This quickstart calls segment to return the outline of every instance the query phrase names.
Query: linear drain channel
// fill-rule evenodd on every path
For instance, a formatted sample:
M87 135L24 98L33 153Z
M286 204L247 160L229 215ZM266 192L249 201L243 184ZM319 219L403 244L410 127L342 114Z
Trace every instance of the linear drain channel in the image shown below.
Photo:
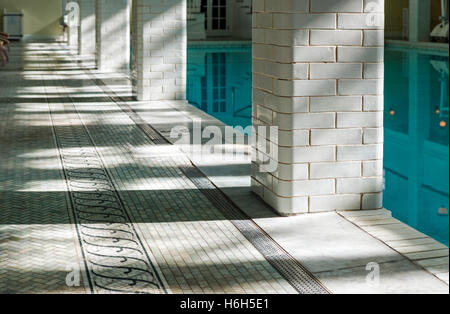
M320 282L316 277L312 274L298 261L287 252L262 229L258 225L215 186L211 182L204 174L183 155L184 164L193 165L189 167L180 167L180 169L208 199L245 237L265 258L300 294L326 294L330 293ZM172 145L169 141L164 138L160 133L142 119L126 102L127 100L115 94L102 80L95 78L89 69L84 71L95 84L101 88L106 95L122 109L130 118L147 136L154 144Z
M210 181L196 166L181 168L183 172L221 213L225 216L266 259L300 294L328 294L328 292L314 276L310 273L294 258L282 248L263 230L249 217L238 208L219 190Z

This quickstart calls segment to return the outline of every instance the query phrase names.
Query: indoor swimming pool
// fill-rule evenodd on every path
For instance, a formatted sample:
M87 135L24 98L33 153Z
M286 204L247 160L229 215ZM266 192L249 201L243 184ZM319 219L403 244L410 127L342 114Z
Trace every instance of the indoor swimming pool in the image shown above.
M384 158L385 178L384 207L392 211L393 216L447 245L449 241L449 221L448 217L449 199L449 148L448 144L449 138L449 61L448 54L403 48L387 47L385 53L385 141ZM188 68L187 97L190 103L220 120L227 125L246 127L251 124L251 44L190 45L188 52Z
M449 220L448 216L449 200L449 100L449 57L438 53L408 49L387 48L385 55L385 112L384 116L385 136L384 162L386 187L384 193L384 206L392 211L393 216L448 245L449 241Z

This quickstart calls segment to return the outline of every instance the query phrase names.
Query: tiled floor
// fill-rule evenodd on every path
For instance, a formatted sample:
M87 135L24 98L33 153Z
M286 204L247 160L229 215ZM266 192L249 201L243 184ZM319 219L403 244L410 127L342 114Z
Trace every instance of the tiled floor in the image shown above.
M47 46L48 53L39 52L37 57L32 51L44 46L32 43L25 47L26 53L21 52L22 47L15 47L12 56L17 65L10 65L13 69L21 67L19 58L25 57L23 71L3 71L0 78L2 87L0 100L2 157L0 176L1 256L1 292L67 292L66 277L73 265L84 273L83 289L73 291L112 292L116 291L162 293L167 291L175 293L295 293L294 289L269 263L262 255L214 206L179 169L187 160L173 155L151 154L145 158L135 158L133 149L151 148L155 145L123 111L103 93L77 64L58 61L62 53L58 45ZM33 60L32 68L27 65L27 60Z
M131 101L130 83L120 74L107 74L87 70L93 67L92 59L73 56L65 46L57 43L46 44L31 43L13 46L11 64L0 72L0 293L110 293L119 292L142 293L299 293L294 280L285 277L284 266L298 269L297 284L312 285L310 292L325 292L317 279L332 292L448 292L448 286L432 274L445 274L443 263L431 263L434 270L427 271L418 265L407 258L409 253L394 249L354 225L357 219L334 213L279 218L248 191L248 166L244 163L220 163L214 159L199 161L197 166L246 213L232 219L233 203L219 202L213 198L227 199L213 187L205 188L214 192L200 190L196 180L182 169L195 169L179 148L164 141L146 122L165 135L174 124L191 125L191 115L200 115L207 123L216 124L215 120L182 103L147 103ZM386 265L387 280L377 287L367 285L365 265L370 262ZM448 285L448 248L446 266ZM412 284L404 284L408 277Z
M375 211L368 213L360 214L349 212L341 212L341 215L351 222L381 241L385 243L394 250L400 253L409 259L415 264L425 269L438 278L449 284L449 251L448 247L438 242L437 241L391 217L386 211Z

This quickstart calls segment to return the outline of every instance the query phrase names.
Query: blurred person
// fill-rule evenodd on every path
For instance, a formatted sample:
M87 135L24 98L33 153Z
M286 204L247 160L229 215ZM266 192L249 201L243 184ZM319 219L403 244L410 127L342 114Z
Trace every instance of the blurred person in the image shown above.
M9 37L7 33L0 32L0 65L2 66L6 65L6 64L9 60L8 52L10 48L10 43L8 39Z

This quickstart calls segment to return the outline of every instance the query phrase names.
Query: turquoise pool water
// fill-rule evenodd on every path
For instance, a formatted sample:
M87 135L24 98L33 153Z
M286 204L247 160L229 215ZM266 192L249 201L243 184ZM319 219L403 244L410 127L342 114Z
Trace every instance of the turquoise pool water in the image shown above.
M386 49L385 60L385 112L384 116L385 134L384 162L386 186L384 193L384 206L391 210L394 216L443 243L449 245L449 219L448 215L449 201L449 101L449 57L412 49Z
M228 125L245 127L251 124L251 116L252 112L251 108L252 100L251 45L245 45L222 46L217 45L194 47L188 47L187 86L187 98L190 103L220 120Z
M384 206L393 212L393 216L447 245L449 241L449 219L448 215L449 201L449 126L449 113L448 109L449 97L449 55L416 50L391 47L385 50L385 147L384 154L385 176ZM245 127L251 124L251 45L211 46L188 47L188 92L187 97L190 103L217 118L228 125Z

